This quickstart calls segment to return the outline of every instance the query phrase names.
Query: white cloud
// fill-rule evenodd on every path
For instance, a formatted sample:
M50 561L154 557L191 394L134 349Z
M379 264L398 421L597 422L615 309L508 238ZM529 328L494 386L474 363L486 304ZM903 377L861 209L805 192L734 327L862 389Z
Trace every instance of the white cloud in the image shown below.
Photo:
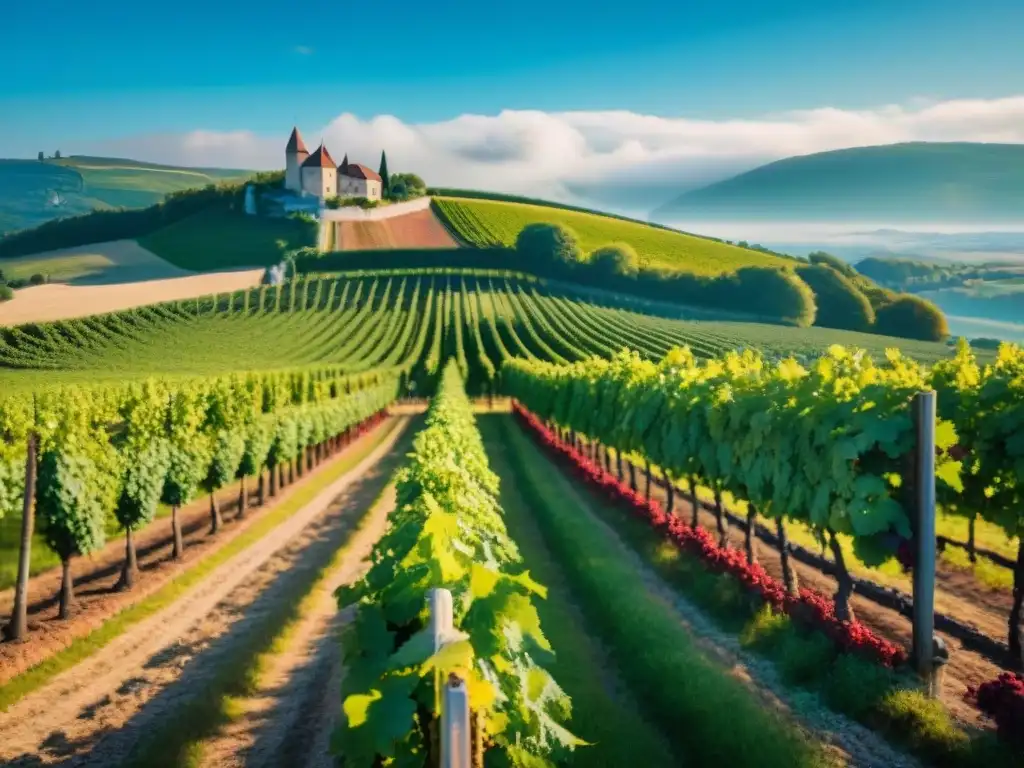
M346 152L351 160L376 167L382 147L387 150L390 169L416 171L432 185L473 187L568 200L635 201L638 209L663 201L678 192L771 160L832 149L909 141L971 141L1024 143L1024 95L993 100L915 101L907 105L888 105L866 110L846 110L830 107L765 116L757 119L704 120L662 117L625 111L579 112L504 111L492 116L465 114L442 122L410 124L386 114L365 121L345 112L325 126L299 126L311 146L323 138L338 162ZM182 135L144 136L109 142L89 150L146 160L200 166L279 168L283 166L283 149L291 125L282 125L279 135L267 136L244 131L225 133L198 131Z
M295 52L301 55L308 56L314 54L314 49L308 46L303 45L299 45L294 48Z

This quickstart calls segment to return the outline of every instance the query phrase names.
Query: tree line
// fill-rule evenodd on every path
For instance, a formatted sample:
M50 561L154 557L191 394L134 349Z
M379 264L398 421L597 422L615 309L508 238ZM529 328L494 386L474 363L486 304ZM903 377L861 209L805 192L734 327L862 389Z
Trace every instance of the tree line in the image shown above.
M13 257L57 249L121 239L136 239L192 215L213 207L243 209L245 186L253 183L257 192L280 187L283 182L283 172L256 174L251 181L215 184L169 193L163 201L143 209L96 210L89 213L52 220L33 228L10 233L0 238L0 258Z
M514 247L522 267L530 271L553 270L560 277L614 291L634 293L649 299L756 314L799 326L812 325L939 342L949 334L946 319L939 309L922 298L876 289L866 293L861 287L870 282L838 258L821 252L812 254L806 262L796 262L792 268L748 267L712 277L641 266L636 250L627 243L612 243L585 254L570 227L535 222L523 228Z
M155 380L110 387L73 387L0 400L0 515L22 513L21 553L14 615L4 634L18 640L27 630L27 586L33 529L36 522L47 546L61 559L62 571L59 617L69 617L73 598L72 559L103 548L112 523L125 534L126 549L120 587L131 588L138 570L133 534L154 519L160 502L171 507L172 557L181 558L184 546L179 510L204 492L210 499L210 534L216 534L224 523L215 493L236 480L241 481L238 516L244 516L247 504L245 478L258 475L260 504L269 488L270 495L337 449L350 429L382 410L398 393L399 375L384 371L349 376L338 366L287 372L188 379L166 384Z

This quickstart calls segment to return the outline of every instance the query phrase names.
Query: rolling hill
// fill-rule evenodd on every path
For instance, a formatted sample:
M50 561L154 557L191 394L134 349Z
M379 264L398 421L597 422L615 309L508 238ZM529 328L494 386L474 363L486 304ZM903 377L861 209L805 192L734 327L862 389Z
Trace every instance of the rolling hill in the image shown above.
M586 254L611 243L624 242L634 247L643 266L710 276L731 272L743 266L780 267L793 264L789 260L770 254L635 221L580 210L544 205L499 200L435 197L435 209L460 241L476 247L513 246L520 231L529 223L563 224L573 230L578 237L581 248Z
M253 172L242 170L186 168L154 164L125 159L81 156L73 156L59 160L49 159L44 161L0 159L0 234L32 227L56 218L112 208L143 208L160 201L168 193L225 181L237 181L248 177ZM52 204L56 196L64 201L59 205Z
M781 160L682 195L652 212L651 217L660 220L758 220L763 219L811 221L820 220L889 223L947 222L995 224L1024 221L1024 144L941 143L917 142L831 151Z

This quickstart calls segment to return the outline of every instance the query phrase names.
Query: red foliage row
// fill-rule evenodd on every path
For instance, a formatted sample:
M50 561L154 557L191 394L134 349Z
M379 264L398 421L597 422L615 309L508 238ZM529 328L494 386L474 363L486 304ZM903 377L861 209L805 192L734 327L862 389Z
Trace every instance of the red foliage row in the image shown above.
M983 684L977 688L968 689L966 699L976 704L980 710L995 721L998 735L1019 749L1024 749L1024 676L1018 673L1004 672L995 680Z
M747 562L744 552L738 549L719 546L705 528L688 526L680 517L666 513L658 502L644 497L562 440L536 417L517 403L513 403L515 414L541 441L546 447L565 458L576 475L604 492L610 501L623 505L635 516L645 521L680 548L700 557L713 572L731 574L748 590L757 595L776 610L788 614L796 620L820 629L843 651L857 653L891 668L908 660L905 648L877 636L861 622L845 622L837 620L832 599L810 589L801 588L798 595L789 594L782 583L768 574L760 564Z

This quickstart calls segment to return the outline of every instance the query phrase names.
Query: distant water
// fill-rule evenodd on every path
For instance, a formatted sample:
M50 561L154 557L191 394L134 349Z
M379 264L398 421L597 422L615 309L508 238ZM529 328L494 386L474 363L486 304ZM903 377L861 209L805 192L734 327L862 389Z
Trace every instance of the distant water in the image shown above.
M994 338L1019 343L1024 343L1024 324L1008 322L976 317L967 317L952 315L946 315L951 335L958 337L962 336L966 338Z
M874 242L882 243L894 236L921 235L956 235L989 233L1020 234L1024 246L1024 223L1019 222L1002 225L992 224L961 224L945 222L910 222L902 224L863 222L738 221L666 220L657 222L686 232L736 241L743 240L763 243L803 243L811 245L829 241L870 244Z

